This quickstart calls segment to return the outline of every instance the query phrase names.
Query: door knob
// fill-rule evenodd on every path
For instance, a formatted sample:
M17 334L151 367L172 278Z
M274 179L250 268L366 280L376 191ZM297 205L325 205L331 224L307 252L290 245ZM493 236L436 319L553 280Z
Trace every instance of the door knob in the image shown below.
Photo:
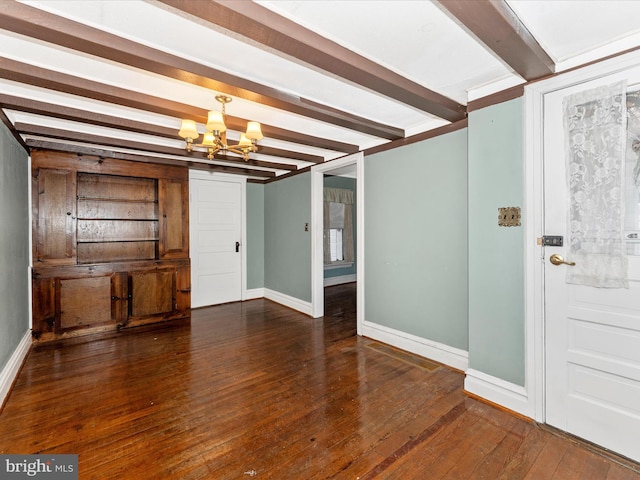
M235 242L235 251L236 253L239 252L240 243L239 242Z
M561 255L557 254L553 254L549 259L552 264L554 265L558 265L565 264L571 266L575 266L575 262L565 261L563 257Z

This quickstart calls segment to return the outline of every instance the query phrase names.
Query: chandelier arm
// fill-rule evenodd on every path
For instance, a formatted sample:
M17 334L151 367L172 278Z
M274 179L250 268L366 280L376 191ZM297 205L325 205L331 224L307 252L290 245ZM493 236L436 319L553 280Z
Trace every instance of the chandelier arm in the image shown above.
M213 160L216 153L218 153L221 149L220 147L216 146L208 146L207 149L207 153L208 153L207 157L209 160Z
M236 154L241 155L246 162L247 162L249 153L253 152L254 150L249 147L240 147L236 145L232 145L234 146L229 146L227 147L227 151L232 152Z

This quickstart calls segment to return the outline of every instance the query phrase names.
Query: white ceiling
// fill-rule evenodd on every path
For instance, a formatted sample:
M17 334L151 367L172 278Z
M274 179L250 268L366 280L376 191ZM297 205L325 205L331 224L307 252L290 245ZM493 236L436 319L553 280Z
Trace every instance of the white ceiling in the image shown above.
M312 32L334 42L325 53L352 64L362 58L462 106L528 81L476 36L473 25L464 25L440 2L413 0L255 1L278 15L274 20L284 35L294 31L287 19L304 28L306 41L294 35L286 46L251 39L167 5L172 2L129 0L28 1L18 2L0 0L4 15L17 14L27 25L13 28L18 22L6 18L0 26L0 88L2 111L19 136L29 146L58 145L60 149L98 148L139 155L138 143L165 148L144 147L145 154L204 167L210 163L203 156L187 155L177 134L181 116L138 105L153 97L207 110L218 108L213 96L224 92L235 99L226 107L228 115L301 135L302 141L267 136L259 143L263 147L248 164L236 159L216 160L215 165L244 168L227 170L261 181L268 177L256 175L257 171L279 176L314 163L339 158L348 151L304 140L304 136L347 144L361 151L401 138L407 138L452 123L375 87L375 83L365 86L318 61L319 54L309 54L308 48L328 49ZM565 1L506 0L506 4L554 63L553 70L557 73L640 45L640 1L575 0ZM187 62L175 74L151 68L140 59L127 62L104 53L100 45L84 46L77 39L97 31L107 32L133 43L125 43L131 53L145 52L142 46L173 55ZM331 114L390 127L402 133L390 139L302 113L252 97L246 85L258 85L274 98L290 100L302 106L311 105ZM16 98L134 121L176 131L173 138L97 121L14 106ZM209 72L221 72L252 83L241 85L241 94L227 78L223 89L212 89L193 79L191 72L203 66L209 69L195 74L219 81ZM112 96L102 98L81 88L70 88L77 79L91 80L93 88ZM40 68L26 76L16 72L10 61ZM33 27L59 29L59 33L31 34ZM316 157L285 158L280 150ZM269 168L269 162L290 165L290 169ZM115 98L127 91L129 103ZM237 140L238 132L229 131L229 140ZM216 3L234 7L243 1ZM58 81L51 72L64 74L64 80ZM55 23L67 19L82 25ZM301 58L286 49L292 45ZM69 33L76 36L70 40L63 36Z

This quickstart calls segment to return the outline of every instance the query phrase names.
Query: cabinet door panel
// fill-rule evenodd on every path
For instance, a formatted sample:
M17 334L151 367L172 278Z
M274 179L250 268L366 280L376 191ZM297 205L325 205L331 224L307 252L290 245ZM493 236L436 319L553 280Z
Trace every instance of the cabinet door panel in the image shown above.
M111 295L112 291L111 276L70 279L61 279L59 290L59 330L74 328L95 326L112 322L111 311Z
M165 270L163 271L140 272L131 274L131 298L130 309L132 317L141 317L171 312L174 311L175 301L175 270Z
M160 231L159 252L161 258L188 258L189 254L188 205L188 182L179 180L161 179L158 184L159 189Z
M41 334L53 331L56 317L55 304L55 278L34 278L32 285L32 304L33 334L37 339Z
M37 225L36 254L36 261L54 264L71 264L75 262L75 253L76 183L76 176L75 172L59 170L39 169L37 186L38 190L37 204L38 206Z

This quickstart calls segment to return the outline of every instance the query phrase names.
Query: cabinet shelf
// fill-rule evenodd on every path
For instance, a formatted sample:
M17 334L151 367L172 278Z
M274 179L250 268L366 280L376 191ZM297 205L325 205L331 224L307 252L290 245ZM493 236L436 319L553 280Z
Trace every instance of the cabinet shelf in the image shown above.
M150 238L128 239L108 239L102 240L98 239L92 240L79 240L76 244L91 244L104 243L102 244L109 243L124 243L147 242L154 242L159 241L158 237L154 238Z
M158 218L138 218L130 217L132 218L106 217L78 217L78 221L110 221L117 222L121 221L144 222L158 222Z
M135 199L106 197L86 196L77 196L77 200L85 201L108 202L118 203L137 204L158 204L157 199L153 200Z

